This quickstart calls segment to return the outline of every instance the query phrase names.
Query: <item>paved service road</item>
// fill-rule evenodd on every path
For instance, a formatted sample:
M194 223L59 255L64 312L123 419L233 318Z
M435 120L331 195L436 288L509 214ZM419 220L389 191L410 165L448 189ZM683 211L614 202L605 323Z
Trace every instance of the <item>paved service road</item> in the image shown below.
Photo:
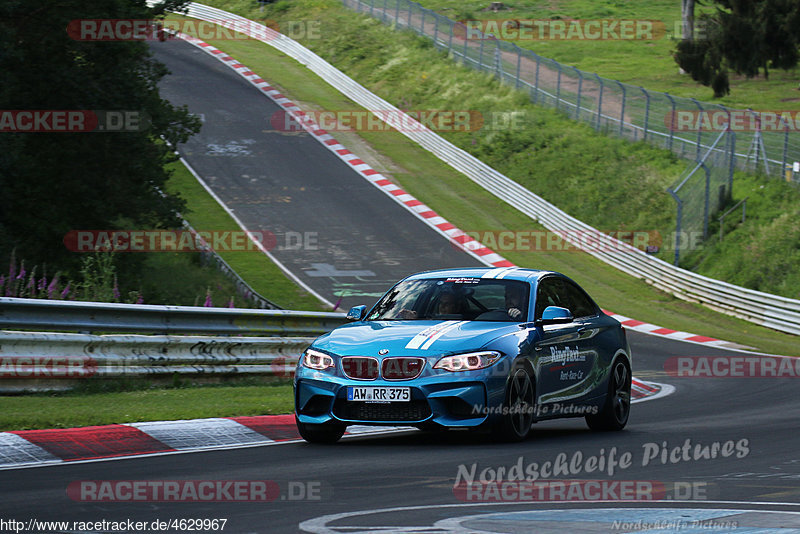
M280 108L225 65L182 40L152 44L156 58L166 64L173 74L166 77L160 85L162 96L178 106L184 104L204 120L201 132L180 148L181 154L222 200L250 230L266 230L275 233L277 243L272 252L284 265L323 297L334 303L343 297L340 308L361 304L371 304L397 280L416 271L439 268L481 265L477 260L452 246L441 236L367 181L306 132L276 131L269 120Z

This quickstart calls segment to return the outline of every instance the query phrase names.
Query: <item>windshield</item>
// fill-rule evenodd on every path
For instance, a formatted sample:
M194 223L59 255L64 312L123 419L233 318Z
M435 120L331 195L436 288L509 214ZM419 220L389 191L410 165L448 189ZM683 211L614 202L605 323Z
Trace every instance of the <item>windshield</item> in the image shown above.
M408 280L400 282L379 301L368 316L366 320L466 320L520 322L527 321L529 286L525 281L472 278L441 278Z

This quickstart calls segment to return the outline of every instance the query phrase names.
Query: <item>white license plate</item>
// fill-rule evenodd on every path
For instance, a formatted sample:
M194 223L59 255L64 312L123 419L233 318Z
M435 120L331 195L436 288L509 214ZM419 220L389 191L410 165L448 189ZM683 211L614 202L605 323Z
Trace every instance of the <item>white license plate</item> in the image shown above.
M377 386L361 387L349 386L347 389L347 397L348 401L379 402L410 402L410 387L381 387Z

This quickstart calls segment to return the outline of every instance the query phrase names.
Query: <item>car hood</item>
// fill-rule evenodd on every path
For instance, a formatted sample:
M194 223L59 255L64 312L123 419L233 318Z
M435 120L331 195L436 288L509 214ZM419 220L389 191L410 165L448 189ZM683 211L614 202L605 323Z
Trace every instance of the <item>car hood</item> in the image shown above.
M498 337L520 332L519 326L515 323L468 321L442 321L421 320L417 321L374 321L353 323L340 327L316 340L313 347L339 355L379 356L379 351L388 350L385 356L444 354L479 349Z

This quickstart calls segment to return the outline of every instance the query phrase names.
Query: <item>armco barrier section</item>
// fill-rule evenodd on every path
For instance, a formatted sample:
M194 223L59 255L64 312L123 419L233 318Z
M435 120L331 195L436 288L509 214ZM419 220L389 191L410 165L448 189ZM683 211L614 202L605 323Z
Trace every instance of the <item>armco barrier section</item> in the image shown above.
M345 313L274 310L255 310L203 307L147 305L135 305L0 297L0 329L18 329L44 331L110 333L114 332L160 334L253 335L315 337L331 330L345 322Z
M89 378L114 378L167 377L177 374L183 377L208 377L220 375L265 375L279 377L291 377L300 355L314 338L171 336L126 335L95 335L63 333L17 332L1 332L0 337L0 393L15 393L25 391L45 391L69 389L79 381Z
M606 263L619 269L681 299L701 303L715 310L784 332L800 335L800 300L792 299L752 290L706 277L668 264L614 238L600 235L592 246L587 246L580 237L587 234L598 235L599 231L569 215L417 122L411 117L406 118L415 128L406 128L401 133L438 157L488 191L530 217L551 231L560 233L567 241ZM374 94L311 51L288 37L238 15L193 2L188 9L189 16L231 28L244 33L277 49L303 64L353 101L368 110L389 110L399 115L402 111ZM385 118L388 113L377 113L378 118Z

